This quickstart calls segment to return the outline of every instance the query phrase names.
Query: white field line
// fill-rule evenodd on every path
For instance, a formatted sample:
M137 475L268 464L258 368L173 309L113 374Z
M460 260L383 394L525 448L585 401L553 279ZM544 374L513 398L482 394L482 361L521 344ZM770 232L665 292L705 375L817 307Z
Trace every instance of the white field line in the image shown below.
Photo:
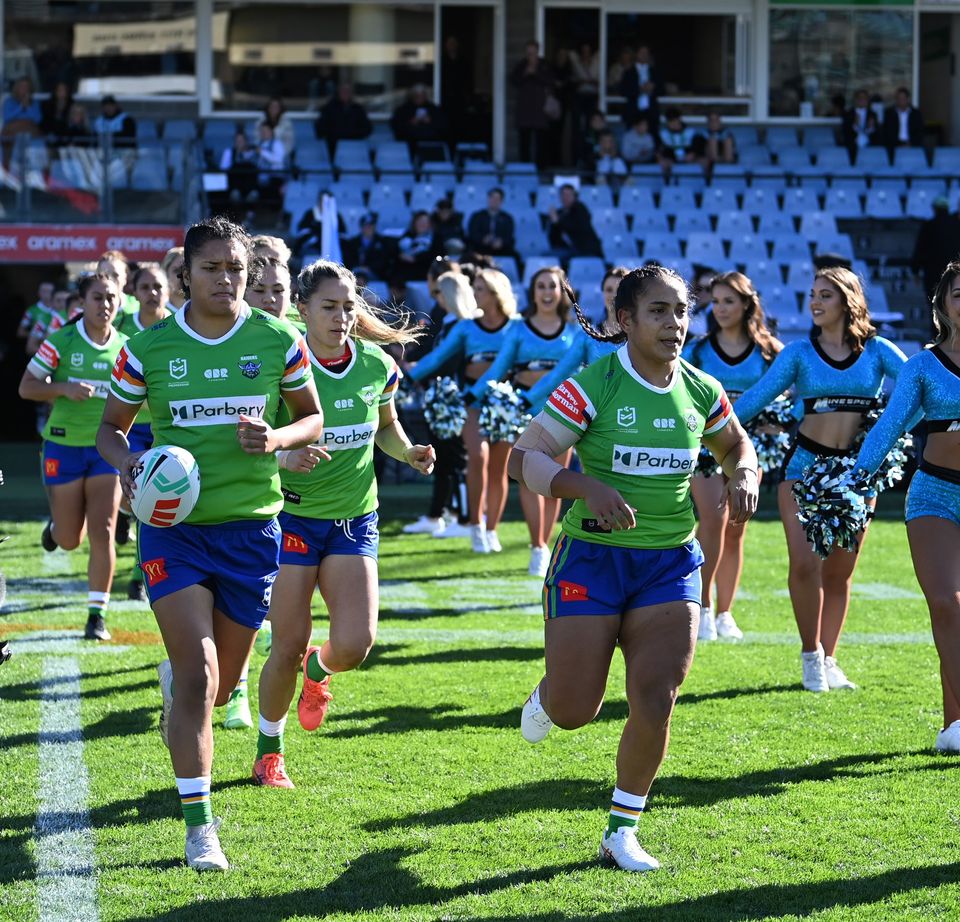
M130 649L130 645L114 644L101 644L84 640L80 630L50 630L32 632L27 634L11 636L11 647L16 655L35 654L76 654L80 655L97 654L97 655L123 653Z
M88 811L88 776L83 757L83 741L80 716L80 672L78 660L72 657L49 657L43 661L39 737L39 803L35 832L39 922L99 922L96 882L94 846Z

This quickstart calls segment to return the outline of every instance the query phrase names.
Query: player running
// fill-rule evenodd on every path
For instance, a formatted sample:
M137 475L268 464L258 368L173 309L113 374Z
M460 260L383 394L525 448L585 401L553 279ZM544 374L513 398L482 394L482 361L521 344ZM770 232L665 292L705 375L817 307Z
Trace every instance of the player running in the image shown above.
M804 406L804 417L792 446L788 450L778 491L780 513L786 535L789 560L789 591L801 641L802 686L812 692L857 688L838 665L835 654L849 606L850 586L866 533L861 534L857 551L834 550L825 561L820 559L808 543L796 513L798 508L791 488L811 464L823 457L848 456L866 412L877 407L885 378L895 379L907 359L895 345L875 333L859 278L850 270L839 266L820 269L812 284L809 306L814 326L809 338L791 343L781 351L766 374L736 401L736 411L744 423L755 417L775 398L793 386Z
M689 344L684 350L683 357L694 366L716 378L724 387L729 399L734 400L761 378L783 346L768 330L759 296L749 278L738 272L729 272L714 277L711 285L712 311L717 327L714 332ZM744 637L732 613L743 565L743 548L747 524L730 522L722 477L696 472L691 483L693 497L699 520L697 534L705 559L701 572L703 592L699 639L709 641L719 637L738 640ZM717 604L715 615L712 598L714 579L717 587Z
M732 520L743 523L755 512L757 501L757 461L753 446L734 416L721 384L679 358L688 323L688 290L678 274L659 266L645 266L630 273L620 284L616 297L619 349L561 384L517 443L510 460L510 475L541 495L576 500L564 518L543 587L546 674L525 703L520 728L526 741L539 743L555 724L569 730L588 724L600 710L612 655L618 644L624 653L629 714L620 742L612 808L600 848L600 858L628 871L648 871L660 866L637 842L636 825L667 747L670 720L678 690L690 666L696 641L701 595L699 568L704 559L696 540L689 481L702 443L710 449L727 476ZM566 470L553 459L576 445L584 473ZM599 339L610 339L587 325L587 332Z
M121 494L117 469L99 455L94 443L108 393L111 369L126 337L112 327L119 305L119 290L109 278L88 275L78 283L83 306L82 317L47 338L29 363L20 382L19 393L23 399L54 404L43 431L42 470L52 516L42 531L41 542L46 551L76 549L86 533L89 540L88 579L88 617L83 637L93 640L110 640L105 621L116 561L113 533Z
M274 588L270 610L273 633L271 653L261 672L259 686L259 737L252 777L263 786L294 787L285 770L283 731L302 663L303 687L298 705L299 723L309 731L322 724L331 696L330 677L361 665L375 641L378 616L378 500L373 458L374 443L389 456L403 461L424 475L432 471L435 459L434 447L411 444L398 420L394 399L400 375L396 363L378 344L411 343L416 335L411 329L390 327L374 315L358 295L355 276L341 265L321 259L306 267L298 276L299 309L305 323L312 370L327 424L321 444L330 459L313 469L316 446L280 454L285 502L280 518L283 534L280 572ZM310 604L315 586L319 588L330 616L329 638L320 646L309 646L312 628Z
M275 517L283 505L275 452L310 444L321 436L322 417L302 337L286 324L243 304L251 242L243 229L218 216L193 225L186 234L182 280L189 299L173 316L136 335L121 351L114 366L112 387L96 442L102 455L121 470L124 492L131 498L138 455L131 452L126 436L144 399L149 401L156 442L183 447L194 455L202 477L198 503L184 522L172 527L140 526L138 550L150 600L169 656L158 668L163 699L160 731L169 747L187 829L185 850L188 866L201 870L227 869L211 810L212 708L226 703L267 610L278 567L280 528ZM292 423L275 428L281 398L288 408Z

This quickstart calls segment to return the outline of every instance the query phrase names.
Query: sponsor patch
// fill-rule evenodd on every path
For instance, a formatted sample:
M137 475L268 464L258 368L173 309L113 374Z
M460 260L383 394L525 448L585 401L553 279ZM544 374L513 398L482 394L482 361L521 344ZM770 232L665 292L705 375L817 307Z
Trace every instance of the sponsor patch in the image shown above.
M250 379L256 378L260 373L262 365L262 362L252 360L239 363L239 367L243 376Z
M61 437L66 437L66 429L63 427L51 427L51 435Z
M614 445L612 455L612 472L638 476L685 474L693 472L698 454L698 448L654 448Z
M636 425L636 408L632 407L622 407L617 410L617 422L620 427L628 427Z
M584 394L570 381L565 381L555 389L548 402L559 414L580 428L586 428L588 421L587 415L588 409L588 402Z
M186 377L187 371L187 361L183 358L169 360L169 375L176 380L180 380Z
M376 434L376 427L374 423L369 422L353 425L337 426L325 428L322 434L322 447L329 451L336 451L362 447L371 442Z
M51 478L55 478L59 476L60 460L55 458L49 458L44 460L44 468L45 476Z
M567 581L559 581L558 585L561 591L561 601L566 602L576 602L589 600L588 587Z
M165 558L162 557L142 562L140 566L147 580L148 586L152 587L168 578L168 574L165 568Z
M249 395L243 396L198 399L190 400L170 401L169 404L173 425L179 427L191 427L235 424L241 415L252 417L263 417L267 401L267 395Z
M293 504L299 505L301 502L301 495L285 488L281 487L282 494L285 500Z
M303 538L295 534L287 532L283 532L283 550L290 553L305 554L308 552L308 547Z

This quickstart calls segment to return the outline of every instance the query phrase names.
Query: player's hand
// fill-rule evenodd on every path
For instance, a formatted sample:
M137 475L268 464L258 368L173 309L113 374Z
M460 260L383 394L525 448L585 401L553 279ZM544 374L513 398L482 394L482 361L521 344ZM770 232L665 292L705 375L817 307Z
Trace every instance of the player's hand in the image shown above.
M310 473L321 460L330 462L331 456L325 449L317 445L309 445L301 448L289 451L285 457L284 469L292 472L303 473Z
M634 511L626 502L618 491L611 487L598 481L594 481L588 492L583 498L588 508L604 530L615 531L631 529L636 526Z
M74 401L81 402L91 398L95 392L95 388L87 382L77 381L66 382L63 386L62 395L68 399Z
M127 454L118 468L120 476L120 483L123 495L128 502L132 502L135 492L135 480L141 470L140 457L145 453L144 451Z
M237 426L237 435L240 446L244 451L250 454L262 454L271 453L277 449L276 440L273 428L261 418L249 417L241 414Z
M413 468L423 475L428 475L432 472L436 459L436 453L432 445L412 445L404 450L403 455L405 461Z
M744 524L756 513L758 502L759 479L756 471L746 468L736 470L735 476L726 484L726 491L729 498L729 521L735 524Z

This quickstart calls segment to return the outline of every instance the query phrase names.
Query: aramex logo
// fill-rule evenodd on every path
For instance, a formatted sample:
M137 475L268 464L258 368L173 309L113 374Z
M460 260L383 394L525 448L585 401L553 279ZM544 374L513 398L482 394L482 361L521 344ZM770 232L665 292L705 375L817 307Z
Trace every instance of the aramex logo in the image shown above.
M255 417L263 417L267 400L265 395L242 396L175 401L169 403L173 426L186 427L221 425L232 425L239 421L240 415Z
M644 476L670 474L685 474L693 471L698 453L698 448L651 448L615 445L613 449L612 472L631 475Z

